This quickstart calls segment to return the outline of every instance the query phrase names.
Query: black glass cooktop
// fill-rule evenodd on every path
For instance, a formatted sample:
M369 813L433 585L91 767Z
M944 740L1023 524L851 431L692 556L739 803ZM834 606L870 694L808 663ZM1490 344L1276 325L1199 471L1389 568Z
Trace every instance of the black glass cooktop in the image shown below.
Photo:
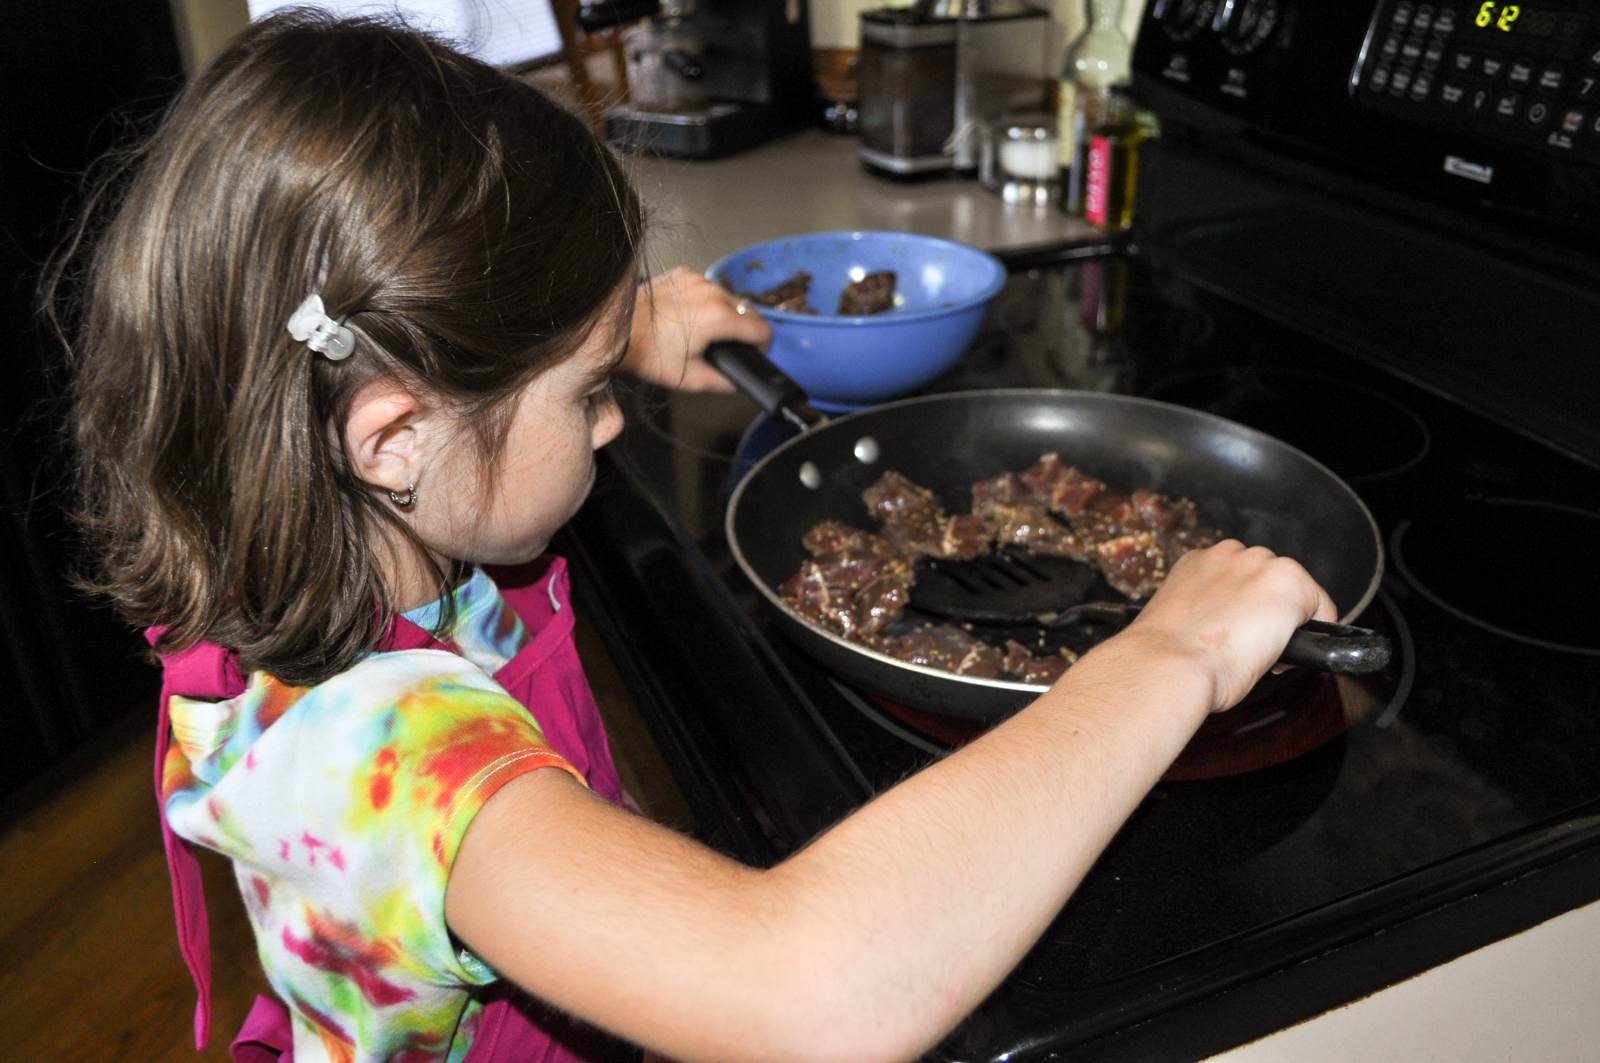
M1130 253L1076 251L1017 264L971 353L931 390L1028 386L1122 392L1200 408L1263 430L1318 458L1357 490L1380 524L1387 557L1380 595L1357 622L1388 632L1398 651L1387 672L1362 681L1291 673L1230 721L1219 716L1141 806L1044 937L1003 988L939 1051L944 1058L1035 1058L1070 1049L1090 1056L1140 1055L1145 1039L1178 1056L1213 1051L1373 989L1600 894L1593 874L1559 873L1530 895L1537 870L1571 868L1593 851L1600 794L1600 575L1600 471L1469 413L1464 405L1240 307ZM567 543L592 588L590 605L636 683L652 727L695 805L703 836L749 860L778 860L832 820L967 736L849 689L784 639L730 557L721 526L729 489L751 462L793 432L740 397L678 396L643 388L625 397L629 426ZM1382 939L1384 947L1353 962L1309 963Z

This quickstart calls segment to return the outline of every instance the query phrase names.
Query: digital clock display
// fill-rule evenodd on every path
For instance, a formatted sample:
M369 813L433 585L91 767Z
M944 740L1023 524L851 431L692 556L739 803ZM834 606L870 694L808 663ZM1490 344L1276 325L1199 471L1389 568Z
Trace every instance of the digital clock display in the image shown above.
M1496 42L1516 50L1570 58L1581 42L1588 16L1585 11L1539 3L1503 3L1498 0L1478 0L1467 5L1464 22L1469 37L1484 47Z

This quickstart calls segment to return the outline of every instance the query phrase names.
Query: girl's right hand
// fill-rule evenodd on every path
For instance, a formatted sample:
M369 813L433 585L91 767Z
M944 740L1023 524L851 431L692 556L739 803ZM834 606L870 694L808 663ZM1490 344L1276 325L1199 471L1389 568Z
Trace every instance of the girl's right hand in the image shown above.
M1338 613L1330 597L1295 559L1276 555L1264 547L1247 547L1234 539L1191 552L1179 559L1160 588L1123 635L1150 640L1199 664L1212 681L1212 713L1234 706L1277 661L1294 629L1311 619L1334 621Z

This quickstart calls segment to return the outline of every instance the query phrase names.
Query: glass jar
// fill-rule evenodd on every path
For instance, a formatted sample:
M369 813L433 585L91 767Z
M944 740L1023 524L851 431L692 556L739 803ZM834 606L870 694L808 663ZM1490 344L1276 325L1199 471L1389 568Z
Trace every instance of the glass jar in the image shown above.
M1046 114L1003 116L988 126L980 166L980 180L987 187L1001 195L1005 203L1047 205L1057 200L1057 181L1059 176L1057 134L1053 116Z

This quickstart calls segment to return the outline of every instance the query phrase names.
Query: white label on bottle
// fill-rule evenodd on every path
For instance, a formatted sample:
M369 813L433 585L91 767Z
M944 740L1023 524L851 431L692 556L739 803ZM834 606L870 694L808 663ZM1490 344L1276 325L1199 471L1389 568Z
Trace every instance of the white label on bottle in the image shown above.
M1058 81L1058 108L1057 112L1058 150L1058 164L1061 169L1069 169L1072 164L1075 147L1074 120L1076 109L1075 86L1070 80L1062 79Z

